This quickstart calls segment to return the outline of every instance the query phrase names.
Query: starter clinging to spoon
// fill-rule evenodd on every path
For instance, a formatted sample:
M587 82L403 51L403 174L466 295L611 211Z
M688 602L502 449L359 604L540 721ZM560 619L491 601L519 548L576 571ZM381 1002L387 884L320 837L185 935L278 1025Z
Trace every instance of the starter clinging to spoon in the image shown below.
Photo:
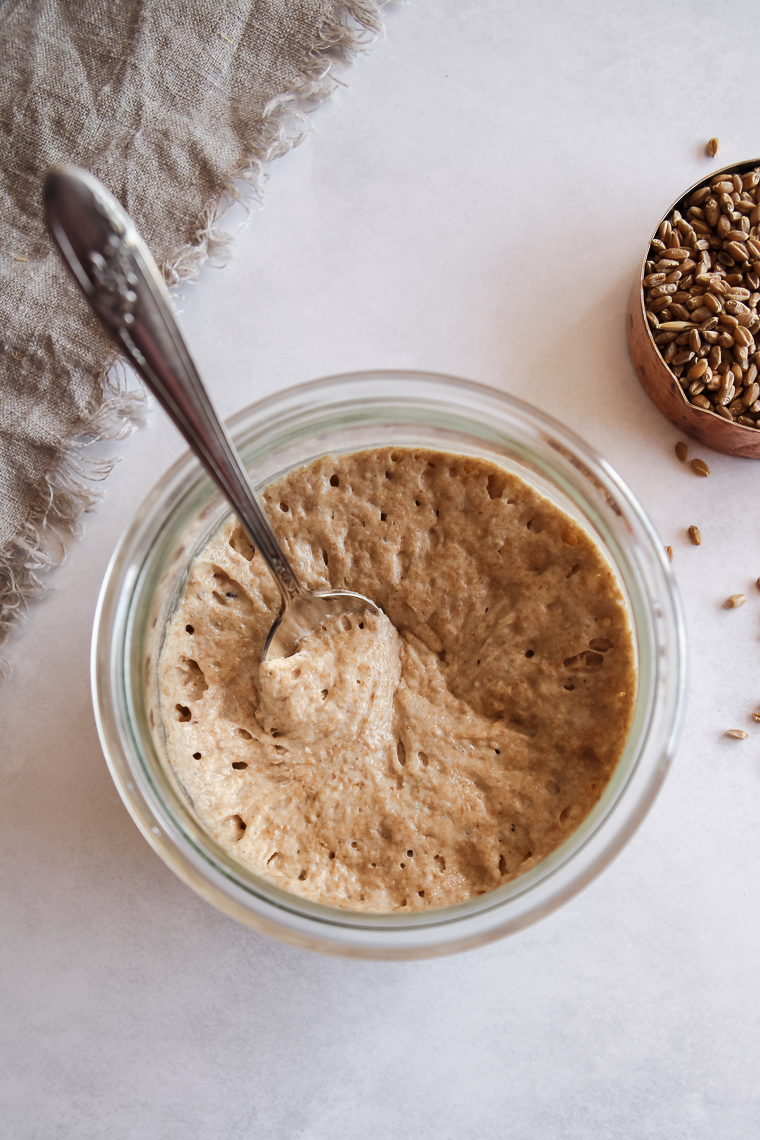
M122 348L230 504L275 579L282 598L280 612L270 629L264 648L264 658L293 654L301 637L330 618L357 612L380 612L378 607L363 595L346 590L310 591L299 582L252 488L237 451L216 414L174 316L169 295L154 260L129 216L110 193L91 175L73 166L53 167L45 181L45 210L48 227L67 265L105 328Z

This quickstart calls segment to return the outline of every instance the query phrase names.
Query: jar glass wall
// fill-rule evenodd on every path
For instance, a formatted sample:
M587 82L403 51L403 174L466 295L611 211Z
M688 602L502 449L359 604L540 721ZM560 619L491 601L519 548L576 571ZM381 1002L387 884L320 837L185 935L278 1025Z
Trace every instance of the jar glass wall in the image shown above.
M190 564L226 516L228 507L191 454L182 457L151 492L122 539L106 574L96 617L92 657L93 697L101 742L119 793L144 835L168 865L210 903L253 928L304 947L360 957L403 958L431 956L475 946L526 926L566 901L598 874L630 837L654 799L673 754L680 724L685 686L684 633L679 601L663 547L640 506L608 464L565 428L521 402L486 387L450 377L410 372L370 372L329 378L293 388L255 404L236 415L228 425L258 490L286 471L321 456L381 446L423 446L494 461L510 469L579 522L610 561L626 602L638 660L638 686L633 721L625 750L600 801L566 842L530 871L498 889L460 904L406 915L346 911L297 897L250 873L220 848L204 829L172 771L163 748L158 703L158 661L164 629L181 596Z

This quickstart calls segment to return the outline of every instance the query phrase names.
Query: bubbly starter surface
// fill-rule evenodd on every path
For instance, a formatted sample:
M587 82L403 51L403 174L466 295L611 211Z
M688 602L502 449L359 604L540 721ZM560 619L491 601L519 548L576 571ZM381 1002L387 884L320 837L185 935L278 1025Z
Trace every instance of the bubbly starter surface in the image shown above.
M260 664L264 641L279 607L279 594L261 558L231 517L192 565L184 596L167 632L160 660L161 711L170 761L210 834L245 867L282 888L327 904L382 913L445 906L490 891L528 870L566 840L597 802L622 752L630 725L636 682L631 632L615 576L595 544L568 516L507 470L478 459L401 447L322 458L271 483L262 499L298 577L310 588L351 588L373 599L387 614L335 618L305 638L293 656Z

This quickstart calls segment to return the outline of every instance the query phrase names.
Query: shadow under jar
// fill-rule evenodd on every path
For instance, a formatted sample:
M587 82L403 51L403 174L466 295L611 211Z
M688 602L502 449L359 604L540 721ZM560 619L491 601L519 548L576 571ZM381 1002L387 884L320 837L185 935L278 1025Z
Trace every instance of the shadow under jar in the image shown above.
M679 249L693 249L695 266L687 290L679 290L680 282L666 280L679 272L678 266L666 267L662 281L677 299L675 314L671 307L661 308L667 293L650 304L660 325L652 326L646 316L644 282L657 267L656 263L669 252L653 248L663 225L678 211L686 223L697 222L696 239L708 243L712 271L719 264L726 276L755 275L754 252L738 239L741 232L760 248L760 225L755 239L749 231L759 224L752 219L753 211L760 220L760 159L753 159L712 172L689 188L666 212L652 235L630 295L627 319L627 334L631 358L643 388L663 415L683 433L722 453L760 459L760 415L757 428L736 422L736 415L692 404L695 393L700 403L711 403L719 398L724 409L733 404L738 415L743 411L736 406L743 393L752 397L751 387L736 380L734 396L724 388L703 392L698 377L688 378L700 358L708 360L714 345L722 349L722 366L736 363L730 341L734 329L749 329L749 337L740 332L739 357L743 357L742 381L753 366L755 350L760 349L760 323L753 334L749 314L743 312L756 289L730 284L741 296L731 297L726 309L726 294L712 291L704 280L696 281L699 271L699 250L687 245L688 233L681 234ZM697 330L703 352L686 361L680 379L665 358L668 345L655 343L656 336L663 342L671 333L684 355L689 351L687 337L692 328ZM696 199L698 212L703 212L706 200L715 199L725 232L718 242L699 230L715 228L705 219L689 215ZM719 182L731 182L734 174L749 184L740 191L733 187L733 195L746 200L732 203L738 208L731 210L727 199L721 200L727 189L705 195L703 191ZM697 309L697 320L692 321L686 291L705 289L710 305L706 313ZM731 318L722 326L724 316ZM682 328L668 328L675 323ZM718 260L721 253L726 264Z
M569 899L606 866L632 834L653 801L673 755L681 719L685 680L683 621L673 579L661 542L637 502L608 464L568 430L520 402L491 389L452 377L406 372L373 372L328 378L287 390L249 407L230 420L230 428L257 491L287 471L327 454L344 454L382 446L429 448L492 461L512 472L569 515L587 533L612 567L627 609L637 659L638 681L632 723L624 751L599 801L569 838L538 865L501 887L463 903L406 914L350 911L296 896L249 872L209 837L168 762L156 716L159 656L166 625L179 604L190 567L229 511L193 456L183 456L152 491L120 542L104 582L95 623L92 660L93 698L101 741L115 784L139 828L165 862L206 900L252 928L302 947L355 957L397 959L440 955L480 945L529 925Z

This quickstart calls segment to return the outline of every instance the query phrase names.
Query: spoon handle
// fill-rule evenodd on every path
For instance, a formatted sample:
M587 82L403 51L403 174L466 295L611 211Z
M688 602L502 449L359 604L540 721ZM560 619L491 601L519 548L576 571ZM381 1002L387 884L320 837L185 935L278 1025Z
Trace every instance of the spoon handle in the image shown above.
M255 495L236 450L211 403L174 316L169 296L155 262L130 218L115 199L93 176L73 166L54 167L45 180L45 210L48 227L75 279L108 332L118 341L128 357L228 500L276 580L285 604L304 593Z

